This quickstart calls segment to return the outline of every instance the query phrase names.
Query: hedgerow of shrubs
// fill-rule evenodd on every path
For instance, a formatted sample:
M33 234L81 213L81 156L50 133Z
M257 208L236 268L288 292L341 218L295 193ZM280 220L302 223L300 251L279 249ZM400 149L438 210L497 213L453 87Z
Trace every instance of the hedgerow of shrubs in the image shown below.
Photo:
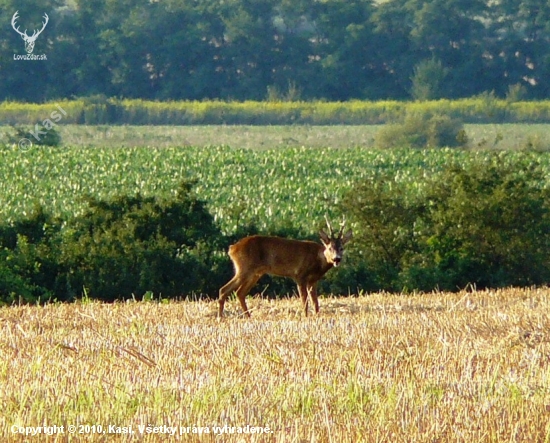
M539 165L508 161L505 156L496 154L485 160L477 160L465 166L449 165L436 176L411 189L383 171L377 178L356 185L343 199L340 208L354 226L354 240L348 245L346 264L328 273L320 286L320 292L342 294L370 291L455 290L471 285L481 288L492 287L541 285L550 283L550 189L544 187L545 178ZM130 298L142 298L146 294L169 298L193 295L216 296L219 288L229 280L233 271L226 252L229 245L242 236L257 233L255 226L244 226L232 236L224 236L203 202L193 193L193 183L184 182L174 197L167 199L139 196L120 196L107 201L88 198L86 210L74 219L64 220L54 218L39 207L27 218L8 226L0 226L0 303L60 301L74 300L83 296L106 301ZM291 280L266 278L260 282L266 295L282 295L296 290ZM294 238L318 239L316 234L306 235L286 225L273 228L269 233Z
M463 123L458 119L443 115L438 114L432 115L428 113L408 113L402 123L387 125L378 131L375 138L375 147L387 149L387 148L406 147L421 148L458 147L465 146L467 142L467 138Z
M182 101L160 102L111 98L101 95L41 104L9 102L0 103L0 120L8 124L34 124L41 122L60 106L65 111L60 124L70 124L159 125L201 125L208 124L253 125L286 124L331 125L337 124L360 125L387 124L403 118L408 113L428 113L432 115L444 115L469 123L550 123L550 101L521 101L498 99L494 93L489 92L472 98L455 100L446 99L408 102L387 100L383 101L314 102L296 101Z
M149 290L164 297L184 296L198 290L209 292L214 291L210 271L216 266L217 253L222 247L222 237L204 203L193 195L190 183L184 183L173 200L163 201L153 197L133 196L122 196L109 201L100 201L88 198L88 208L83 215L73 220L62 232L59 263L64 272L60 275L61 285L66 288L67 296L74 298L79 296L85 286L90 297L105 300L112 300L121 297L140 296Z
M203 201L198 198L193 190L194 182L184 181L174 197L165 200L141 195L116 197L105 201L86 197L86 208L81 215L69 220L55 219L38 205L30 216L9 226L0 226L0 304L74 300L83 296L104 301L133 298L141 299L147 294L165 298L196 296L217 297L219 288L233 276L233 269L227 254L228 246L242 236L257 233L257 228L252 225L242 226L234 235L224 236ZM266 295L285 294L294 290L292 282L265 276L260 282ZM295 228L284 225L274 228L270 234L297 238L301 236Z
M550 282L550 191L541 185L546 181L542 171L537 165L512 165L496 155L491 161L480 161L468 166L450 165L437 177L425 183L424 189L413 192L390 176L382 176L375 180L359 184L344 199L342 210L356 221L357 229L348 259L352 267L366 269L369 276L362 287L367 290L456 290L471 285L481 288L494 287L541 285Z
M74 300L85 294L89 297L107 301L124 298L142 297L147 291L166 298L190 295L196 293L214 294L230 275L225 256L226 241L203 202L194 195L191 183L184 182L174 198L168 200L139 196L121 196L105 202L88 197L87 208L82 215L70 220L54 220L39 208L26 220L0 229L0 302L9 303L19 301Z

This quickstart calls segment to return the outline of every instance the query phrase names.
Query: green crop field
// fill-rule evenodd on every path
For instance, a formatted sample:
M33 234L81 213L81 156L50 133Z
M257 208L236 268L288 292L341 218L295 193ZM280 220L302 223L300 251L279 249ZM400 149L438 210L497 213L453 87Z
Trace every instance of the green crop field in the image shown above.
M330 215L342 194L356 182L381 172L396 174L396 179L410 183L412 188L422 187L423 178L437 173L443 166L453 162L463 163L494 155L504 156L513 161L538 161L550 169L550 153L519 149L509 149L503 152L494 149L452 150L414 150L404 149L387 151L372 149L372 139L377 127L231 127L85 127L71 126L60 128L66 144L56 148L36 146L23 150L11 145L0 148L0 175L5 178L0 184L0 216L8 221L27 214L37 202L59 215L71 215L79 212L84 194L104 198L118 194L168 195L174 192L182 179L196 179L198 195L207 201L210 209L226 232L234 231L238 223L255 222L261 230L276 224L290 224L309 231L328 211ZM475 144L487 147L505 146L515 139L517 147L526 146L529 141L536 147L546 142L545 131L548 125L476 125L473 131Z
M28 213L36 202L61 215L68 215L78 212L84 194L105 198L118 194L168 195L176 190L179 182L186 177L198 180L196 191L205 200L226 231L234 230L238 221L244 222L255 221L264 229L276 219L281 222L289 222L302 227L316 224L323 216L355 182L382 171L389 171L396 174L398 180L410 182L412 187L422 186L424 177L437 173L443 165L455 161L463 163L493 154L482 151L471 152L455 150L402 150L382 151L357 148L336 149L330 148L285 148L261 151L235 149L227 147L133 148L91 148L73 147L57 148L37 147L25 152L9 148L1 150L0 174L7 179L0 183L0 214L5 221ZM541 161L550 169L550 154L512 152L500 154L514 160Z

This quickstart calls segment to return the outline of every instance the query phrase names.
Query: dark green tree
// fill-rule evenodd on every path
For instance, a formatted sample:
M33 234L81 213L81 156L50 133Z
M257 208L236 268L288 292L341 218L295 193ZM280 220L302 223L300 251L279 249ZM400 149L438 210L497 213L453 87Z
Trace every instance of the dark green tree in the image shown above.
M321 91L323 97L334 100L343 100L353 98L379 98L379 91L378 70L381 63L372 30L371 17L374 11L374 6L372 0L361 0L350 2L343 0L330 0L318 3L315 23L316 27L317 54L320 58L320 65L322 69L322 78Z
M389 0L381 2L370 0L225 0L199 0L195 2L134 0L71 0L28 1L21 4L11 0L0 0L0 6L7 27L11 16L18 10L20 25L30 30L40 26L46 12L50 21L36 43L36 51L46 55L48 60L27 62L13 60L13 54L24 54L23 40L9 27L0 38L0 100L11 99L38 102L54 99L89 96L128 97L163 100L176 99L264 99L268 94L274 99L323 98L331 100L405 98L416 97L466 97L494 90L497 97L504 97L513 85L523 85L526 97L548 98L550 94L547 79L550 74L550 6L546 0ZM437 87L433 81L430 91L419 91L428 85L430 59L439 62Z
M413 67L419 62L419 55L415 53L410 34L413 24L413 18L410 11L406 6L408 0L391 0L379 4L374 12L371 20L374 31L373 42L381 62L377 74L381 96L386 98L403 99L409 97L410 85Z
M411 94L414 99L419 100L431 100L441 98L445 96L445 92L443 89L443 84L448 71L449 70L445 69L440 61L432 58L432 59L422 61L414 67L414 74L412 78Z
M495 76L494 89L499 95L504 95L510 85L523 85L528 91L529 96L539 98L547 98L550 93L550 88L546 79L550 73L550 4L544 0L501 0L491 3L489 19L489 29L484 49L490 54L491 69Z

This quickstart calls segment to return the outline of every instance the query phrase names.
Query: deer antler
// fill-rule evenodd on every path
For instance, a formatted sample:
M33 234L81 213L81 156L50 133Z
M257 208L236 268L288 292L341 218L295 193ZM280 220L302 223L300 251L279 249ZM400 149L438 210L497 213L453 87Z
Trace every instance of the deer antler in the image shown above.
M18 33L24 38L26 35L26 29L24 33L20 31L19 30L19 26L16 27L16 21L19 17L18 16L18 11L16 11L13 16L12 19L11 23L14 30Z
M345 215L344 215L341 223L340 224L340 230L338 236L338 238L342 238L342 237L346 222Z
M45 19L45 22L42 22L43 26L42 27L39 31L33 30L33 35L30 37L29 38L33 40L34 40L39 36L46 26L49 20L49 18L47 14L45 13L43 18Z
M37 30L33 30L33 35L29 37L26 33L26 28L24 32L19 31L19 26L16 27L16 22L19 17L18 15L18 11L15 11L17 12L13 15L11 23L14 30L20 34L24 39L35 40L41 33L45 28L48 22L49 22L49 18L47 14L45 12L43 18L46 20L41 23L43 24L42 28L38 31Z
M46 21L42 22L43 25L39 32L35 31L34 30L33 37L35 37L35 35L34 35L36 32L36 37L43 31L49 21L49 18L47 14L45 12L43 17L45 20Z
M332 239L333 237L333 229L328 218L327 214L325 214L325 218L329 232L329 235Z

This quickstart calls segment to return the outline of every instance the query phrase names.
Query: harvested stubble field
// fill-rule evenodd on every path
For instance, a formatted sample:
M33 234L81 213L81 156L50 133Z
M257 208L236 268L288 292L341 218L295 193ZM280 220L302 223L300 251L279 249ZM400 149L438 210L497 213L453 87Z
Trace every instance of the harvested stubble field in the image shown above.
M104 304L85 302L2 308L0 312L0 428L2 441L200 441L289 442L537 442L550 441L550 288L410 295L371 294L367 296L321 299L321 316L303 318L297 297L276 301L255 298L249 302L254 314L251 320L241 318L235 300L227 304L228 317L220 322L215 317L217 303L208 301L159 303L143 302ZM27 437L13 432L23 426L62 425L65 433ZM267 434L214 434L214 426L269 427ZM141 433L139 425L177 427L177 436ZM129 426L133 434L108 434ZM200 427L209 429L210 434L192 434ZM84 434L68 434L69 424Z

